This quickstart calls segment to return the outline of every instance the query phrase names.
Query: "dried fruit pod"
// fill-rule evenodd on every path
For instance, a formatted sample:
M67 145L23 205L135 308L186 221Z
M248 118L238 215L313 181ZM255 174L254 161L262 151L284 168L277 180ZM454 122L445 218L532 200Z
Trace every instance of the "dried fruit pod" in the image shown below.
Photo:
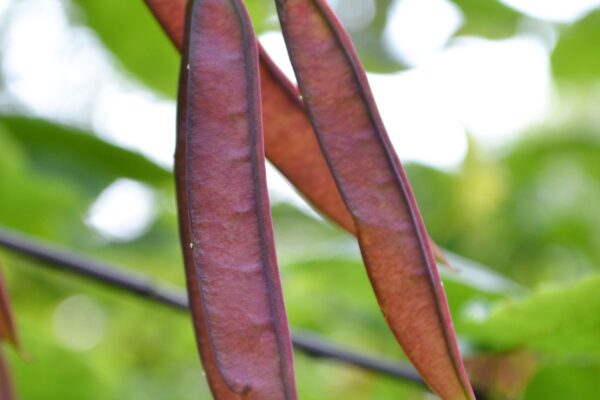
M15 396L9 371L3 352L3 349L0 349L0 400L11 400L15 399Z
M381 308L388 323L405 352L431 388L444 399L454 400L475 398L461 359L447 303L435 262L433 250L408 181L390 142L378 112L363 69L349 36L324 0L276 0L278 13L289 53L309 115L326 159L347 207L354 219L362 255Z
M186 8L188 4L188 0L144 0L150 10L163 28L165 32L177 49L181 52L184 44L184 37L186 18Z
M259 45L260 67L265 150L266 156L274 165L316 209L351 233L355 231L352 219L345 206L325 161L296 88L284 75ZM176 47L181 51L183 44L183 29L187 0L144 0Z
M183 57L178 109L178 131L176 161L177 192L181 235L190 301L198 343L203 363L215 399L296 399L293 371L293 355L276 260L266 181L262 131L257 43L246 11L240 0L196 0L190 6Z
M5 341L12 344L15 348L19 348L19 343L11 308L8 293L4 284L4 278L0 269L0 342Z
M264 136L266 156L273 164L317 210L349 232L355 235L356 231L352 218L345 205L327 165L316 138L297 89L286 77L270 58L264 49L259 46ZM183 35L187 0L144 0L176 47L181 50L183 43ZM450 265L443 251L433 243L436 259L446 265Z
M0 269L0 342L7 342L11 344L16 348L19 348L19 343L14 321L12 314L8 293L4 284L4 279ZM15 397L9 372L8 366L6 362L3 350L0 345L0 400L13 400Z

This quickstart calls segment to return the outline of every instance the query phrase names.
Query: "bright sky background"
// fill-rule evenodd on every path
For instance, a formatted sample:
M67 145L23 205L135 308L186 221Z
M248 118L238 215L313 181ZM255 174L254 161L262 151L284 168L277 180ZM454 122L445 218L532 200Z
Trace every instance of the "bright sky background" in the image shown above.
M548 22L523 23L522 32L509 39L495 41L472 37L448 42L463 20L460 9L447 0L397 0L389 14L386 35L387 44L394 54L415 66L407 72L383 75L370 74L369 79L382 115L400 158L405 161L417 161L444 169L455 169L466 155L467 131L486 147L502 146L547 116L553 101L553 87L550 74L549 55L553 41L553 25ZM7 30L6 41L0 63L8 82L6 93L0 99L0 107L16 103L31 113L88 128L110 141L140 152L167 167L173 164L175 126L175 102L151 92L115 68L114 62L91 31L69 26L60 0L21 0L8 20L6 11L13 0L0 0L0 27ZM151 190L134 181L116 181L91 206L87 222L108 238L124 240L139 235L154 217ZM508 4L535 17L555 22L573 21L600 4L600 0L503 0ZM343 4L341 17L347 24L359 27L369 22L375 11L373 0L331 0L334 6ZM279 33L267 33L260 38L278 64L292 77L283 41ZM273 201L289 200L307 207L283 179L270 168L269 177ZM132 215L118 211L123 208L133 210L141 202L148 205ZM126 232L123 227L132 224L136 227ZM422 20L436 20L424 25Z

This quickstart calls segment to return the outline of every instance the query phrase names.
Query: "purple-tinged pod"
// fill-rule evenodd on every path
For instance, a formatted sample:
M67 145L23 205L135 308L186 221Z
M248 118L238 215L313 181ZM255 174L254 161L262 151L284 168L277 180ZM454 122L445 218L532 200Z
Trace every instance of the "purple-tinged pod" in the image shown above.
M178 104L178 127L176 157L176 176L180 233L185 262L187 283L197 341L205 371L215 400L232 399L265 400L296 399L291 339L285 312L276 258L265 174L257 44L247 12L241 0L194 0L188 11Z
M462 362L445 295L436 266L433 249L407 178L390 142L377 109L363 68L349 36L324 0L276 0L278 12L287 47L306 107L329 167L349 211L353 217L362 254L372 285L385 318L405 352L432 390L446 400L473 399L474 395Z
M0 347L0 400L13 400L16 398L15 395L11 378L10 374L3 350Z
M265 149L266 156L273 164L318 211L352 234L356 233L354 222L344 203L322 153L296 87L286 77L270 58L264 49L259 44L259 52ZM176 47L181 51L183 44L183 35L187 0L144 0ZM437 261L450 265L442 250L434 244L434 250Z
M4 283L4 279L0 269L0 342L4 341L12 344L15 348L19 349L19 343L9 298L8 292Z

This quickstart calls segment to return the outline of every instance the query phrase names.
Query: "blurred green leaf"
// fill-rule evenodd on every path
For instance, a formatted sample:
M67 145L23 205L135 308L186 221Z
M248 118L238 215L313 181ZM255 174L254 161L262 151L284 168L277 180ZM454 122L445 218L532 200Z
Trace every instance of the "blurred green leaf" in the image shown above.
M49 238L63 237L78 243L82 233L87 231L81 219L86 206L85 197L81 191L55 177L48 177L42 178L33 172L28 163L25 151L5 126L0 123L0 144L7 153L0 158L0 220L0 224Z
M600 203L600 141L596 129L568 126L534 132L504 150L504 156L495 158L472 147L462 168L456 173L448 173L416 165L407 165L407 171L428 228L436 242L451 251L491 267L521 284L533 286L540 282L574 280L600 268L600 248L597 233L600 228L600 216L595 205Z
M452 0L461 10L464 16L464 24L456 35L473 35L482 36L490 38L502 38L514 35L518 24L523 15L511 8L496 0Z
M85 189L93 196L116 179L122 177L138 180L158 188L172 184L172 176L170 172L158 166L140 154L110 144L86 132L42 120L13 116L0 116L0 122L6 129L13 141L19 144L21 149L21 156L27 157L29 165L41 175L51 175L73 182Z
M600 77L600 55L598 49L600 34L600 10L591 13L579 21L570 26L566 26L561 32L552 56L552 66L555 77L562 80L568 80L580 83L595 83Z
M0 147L6 151L6 155L0 158L0 190L10 195L0 196L0 224L81 252L104 257L109 261L135 266L168 280L178 282L182 281L182 269L168 267L181 264L175 214L172 174L139 154L111 145L88 133L46 121L13 116L0 116ZM148 231L131 243L105 243L85 224L84 220L91 205L102 191L115 180L124 177L140 181L155 189L157 218Z
M600 266L600 250L597 233L600 228L600 214L596 211L600 200L600 142L598 134L593 128L566 127L555 131L546 130L521 141L508 153L503 162L509 175L512 189L502 212L505 218L498 230L497 242L512 247L512 268L524 279L535 281L560 281L577 279L591 271L598 270Z
M253 25L256 32L259 34L265 31L270 30L279 29L279 24L276 17L275 1L249 0L245 0L245 4L251 16Z
M176 97L179 69L179 56L176 49L171 43L142 0L72 0L84 14L76 14L77 19L82 21L91 27L99 36L102 41L121 63L125 69L150 87L169 97ZM276 22L269 18L275 15L274 2L266 1L251 0L246 3L252 15L255 28L259 32L269 29L276 28Z
M482 346L496 350L509 350L523 347L548 354L567 356L579 355L584 360L600 360L600 343L599 339L600 325L600 275L596 275L568 286L555 285L539 289L526 299L521 301L506 300L502 302L492 309L488 317L481 321L474 320L463 323L463 331Z
M567 363L563 364L551 364L541 369L532 380L524 394L523 400L562 400L566 399L573 400L588 400L597 396L600 391L600 381L597 376L600 376L600 365L593 363Z
M77 18L91 27L122 64L124 68L149 86L170 97L174 97L176 93L179 68L179 58L176 50L162 30L142 0L73 0L84 14L75 14Z
M366 70L379 73L394 72L406 69L406 65L396 59L391 53L385 42L384 31L388 22L388 16L390 7L394 4L394 0L378 0L374 2L375 8L375 13L372 19L368 25L357 29L348 28L355 46L360 56L362 62ZM342 9L349 6L344 2L338 2L336 9Z

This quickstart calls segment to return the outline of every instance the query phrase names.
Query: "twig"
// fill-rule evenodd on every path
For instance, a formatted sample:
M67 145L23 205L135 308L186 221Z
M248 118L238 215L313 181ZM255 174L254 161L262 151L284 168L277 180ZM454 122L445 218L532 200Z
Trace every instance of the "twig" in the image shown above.
M187 298L183 293L166 288L143 276L113 266L49 247L11 232L0 229L0 246L12 251L41 262L45 266L85 277L89 279L109 286L182 311L188 311ZM415 383L426 388L426 384L414 369L406 363L378 358L352 351L343 349L313 334L294 332L291 337L295 348L313 357L334 360L341 363L353 365L363 369Z

